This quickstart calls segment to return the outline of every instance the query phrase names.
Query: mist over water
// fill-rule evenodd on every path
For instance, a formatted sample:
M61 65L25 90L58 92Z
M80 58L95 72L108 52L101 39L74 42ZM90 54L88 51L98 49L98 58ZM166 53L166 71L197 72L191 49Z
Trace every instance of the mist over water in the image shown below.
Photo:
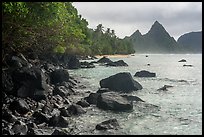
M150 54L146 57L147 54L137 54L134 56L129 56L125 58L109 58L113 61L122 59L130 66L126 67L109 67L98 65L95 68L87 69L70 70L71 75L82 77L83 82L86 83L87 89L92 92L96 92L100 86L99 85L100 80L120 72L130 72L134 79L140 83L143 87L143 90L134 91L129 94L135 95L144 100L147 104L138 103L134 102L133 112L118 112L106 111L99 109L95 106L87 108L88 109L87 113L75 118L76 122L80 126L76 127L81 130L79 134L152 134L170 134L185 135L202 134L202 54ZM96 125L101 122L111 118L116 118L121 128L117 130L100 131L94 130ZM135 72L145 70L156 73L156 77L152 78L139 78L134 76ZM165 85L169 85L174 86L165 91L158 91L158 89ZM194 67L183 67L184 64L190 64ZM186 59L188 62L177 62L182 59ZM146 65L150 63L150 66Z

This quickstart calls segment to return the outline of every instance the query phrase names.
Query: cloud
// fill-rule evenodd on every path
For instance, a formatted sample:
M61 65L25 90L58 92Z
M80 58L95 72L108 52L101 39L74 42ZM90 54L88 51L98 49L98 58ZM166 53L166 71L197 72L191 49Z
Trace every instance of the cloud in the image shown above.
M131 35L135 30L139 29L142 34L147 33L154 21L158 20L166 29L172 36L177 37L182 34L190 31L201 30L202 28L202 2L74 2L73 4L77 9L79 13L89 22L89 27L94 28L101 22L105 27L109 27L115 30L116 34L117 35L122 38L128 35Z

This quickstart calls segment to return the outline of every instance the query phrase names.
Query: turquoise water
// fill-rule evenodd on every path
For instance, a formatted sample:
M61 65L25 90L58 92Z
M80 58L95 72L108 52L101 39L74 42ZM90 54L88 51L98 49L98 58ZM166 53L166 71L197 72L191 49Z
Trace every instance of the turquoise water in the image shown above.
M143 89L138 91L133 91L131 94L139 97L144 100L147 104L140 104L134 103L134 112L125 112L115 113L111 111L107 111L101 110L94 106L87 108L87 113L75 118L76 123L79 130L79 134L148 134L160 134L187 135L202 134L202 54L148 54L148 58L144 56L147 54L137 54L134 56L130 56L123 58L109 58L114 61L122 59L130 66L126 67L109 67L98 65L96 65L96 68L86 69L70 70L70 74L75 76L82 77L81 81L87 85L86 91L96 92L100 86L99 85L100 80L120 72L130 72L133 76L137 71L146 70L157 73L155 78L142 78L132 77L143 86ZM116 118L118 121L121 128L117 130L100 131L94 130L96 125L101 122L111 118ZM157 89L165 85L170 85L174 86L167 91L157 91ZM192 64L194 67L183 67L183 64ZM177 62L182 59L186 59L188 62ZM150 66L146 65L150 63ZM159 107L154 107L155 105Z

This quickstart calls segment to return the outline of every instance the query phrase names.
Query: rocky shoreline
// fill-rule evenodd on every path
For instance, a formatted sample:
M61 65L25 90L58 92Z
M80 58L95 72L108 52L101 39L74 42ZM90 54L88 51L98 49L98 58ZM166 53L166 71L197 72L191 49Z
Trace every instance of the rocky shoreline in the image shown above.
M79 57L72 55L54 55L39 57L34 56L30 57L26 57L22 54L10 56L7 60L7 67L2 68L2 111L2 134L5 135L73 135L77 134L75 128L76 128L72 117L76 117L85 114L89 109L89 107L97 107L102 110L120 111L130 113L133 109L133 102L146 102L138 97L125 94L135 90L142 89L141 85L132 79L131 75L127 73L120 73L114 78L115 76L100 81L101 87L98 91L87 91L86 86L81 83L79 78L75 78L69 74L69 69L74 69L93 68L94 63L102 63L107 66L114 63L115 64L109 66L128 66L124 61L114 62L105 58L99 59L98 62L86 63L79 61ZM117 120L110 120L97 124L95 129L98 130L117 129L116 125L118 126ZM126 82L125 87L118 83L122 83ZM114 82L116 78L118 82L114 83ZM90 57L86 58L82 59L90 59Z

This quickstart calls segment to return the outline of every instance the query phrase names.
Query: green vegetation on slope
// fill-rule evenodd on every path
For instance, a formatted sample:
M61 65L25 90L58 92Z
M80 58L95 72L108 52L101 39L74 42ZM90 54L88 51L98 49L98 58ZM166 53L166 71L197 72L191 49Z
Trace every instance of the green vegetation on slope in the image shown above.
M2 59L7 55L13 52L20 52L25 53L29 50L34 51L39 54L46 52L55 52L71 54L93 55L96 54L115 54L117 53L126 54L134 52L133 48L127 41L116 38L114 31L109 29L104 34L101 29L102 29L102 24L98 25L96 30L94 31L88 28L88 22L83 18L78 13L77 9L73 6L71 2L2 2Z

